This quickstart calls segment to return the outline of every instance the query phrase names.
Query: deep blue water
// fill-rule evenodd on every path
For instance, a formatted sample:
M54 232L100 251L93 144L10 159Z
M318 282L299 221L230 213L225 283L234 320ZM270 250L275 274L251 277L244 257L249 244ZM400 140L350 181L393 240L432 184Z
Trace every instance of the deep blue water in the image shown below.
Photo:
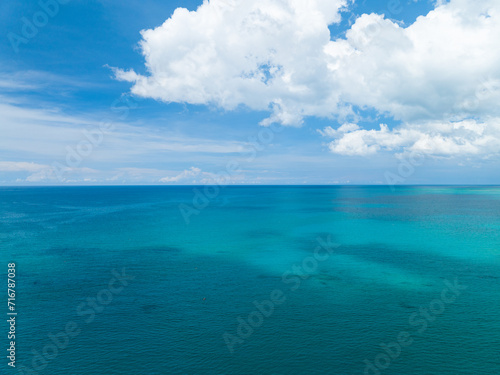
M4 357L1 373L66 375L93 374L381 374L414 375L500 374L500 187L398 187L394 192L386 187L230 187L208 192L210 199L196 198L192 187L43 187L37 188L0 188L0 267L5 278L9 261L16 263L17 296L16 369L10 369ZM4 322L1 351L6 352L8 323ZM113 282L113 271L127 275L122 284ZM1 300L0 314L6 314L6 285ZM189 219L188 224L179 210L180 206ZM328 243L319 248L318 238Z

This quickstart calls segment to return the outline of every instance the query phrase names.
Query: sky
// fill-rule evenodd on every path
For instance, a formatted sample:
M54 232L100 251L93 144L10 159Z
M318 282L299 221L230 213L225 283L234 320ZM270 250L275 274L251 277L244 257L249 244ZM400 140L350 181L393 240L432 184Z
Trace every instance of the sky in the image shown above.
M500 47L500 2L493 0L384 0L221 0L197 1L123 0L26 0L22 2L3 2L0 8L0 185L61 185L336 184L500 184Z

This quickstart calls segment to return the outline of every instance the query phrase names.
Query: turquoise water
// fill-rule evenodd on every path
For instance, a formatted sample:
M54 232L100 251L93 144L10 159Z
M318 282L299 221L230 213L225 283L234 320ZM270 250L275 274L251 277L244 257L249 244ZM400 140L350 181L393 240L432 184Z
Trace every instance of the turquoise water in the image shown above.
M6 357L1 365L10 374L346 374L444 374L500 374L500 187L438 187L401 187L392 192L388 187L225 187L201 202L186 222L178 208L193 206L193 187L122 187L0 188L0 266L6 274L8 262L16 262L17 280L16 370L8 367ZM6 333L9 326L4 322L3 352L8 348ZM110 286L117 273L125 276ZM2 304L6 314L6 292ZM454 292L448 285L459 284Z

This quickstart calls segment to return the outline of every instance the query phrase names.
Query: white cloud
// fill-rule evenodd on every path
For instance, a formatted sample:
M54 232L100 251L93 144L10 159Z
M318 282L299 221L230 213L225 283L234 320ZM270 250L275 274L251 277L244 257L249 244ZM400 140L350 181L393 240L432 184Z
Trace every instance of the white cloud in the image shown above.
M327 145L333 153L344 155L369 155L381 151L414 152L430 155L443 156L453 156L458 155L462 156L483 155L491 156L500 154L500 123L495 118L485 122L480 122L476 120L466 120L455 122L429 122L404 126L391 130L385 125L380 125L380 130L368 130L352 128L347 131L343 131L326 128L321 132L325 137L336 138Z
M175 176L171 177L165 177L160 179L159 182L164 182L162 183L171 182L180 182L188 180L191 180L188 182L192 182L193 178L198 176L202 173L201 169L195 167L191 167L190 169L185 170L179 174Z
M321 114L327 116L336 106L338 101L332 90L333 83L328 78L327 55L322 51L330 39L328 25L340 21L339 10L346 5L347 0L311 0L306 2L299 0L207 0L194 12L179 7L168 20L158 28L143 31L141 46L150 75L145 77L132 71L114 70L118 79L134 82L132 92L141 96L150 97L168 102L185 102L195 104L212 104L231 111L242 104L256 110L272 109L273 113L270 119L262 121L265 126L274 121L289 125L300 125L303 116Z
M43 94L44 99L53 94L62 95L66 95L70 92L80 89L96 89L105 87L105 83L101 82L94 82L83 76L65 76L60 74L56 74L45 71L29 70L12 70L5 66L1 66L3 68L0 72L0 92L9 94L9 98L2 97L2 101L22 101L28 99L21 94L28 91L32 94Z
M166 183L173 183L209 185L223 185L241 183L244 179L244 175L241 170L237 171L233 171L230 173L227 171L221 171L218 173L206 172L196 167L192 167L172 177L165 177L160 179L159 182Z
M177 131L158 127L154 119L150 119L148 125L138 124L131 125L118 119L113 122L113 112L99 115L95 114L80 117L76 116L69 116L57 109L48 109L30 108L25 105L0 103L0 111L2 118L0 125L0 149L11 154L15 157L21 153L23 159L42 160L47 164L57 161L64 164L68 146L75 150L80 141L88 141L88 136L100 139L99 133L103 136L101 142L94 147L87 159L102 161L138 161L141 157L147 160L153 155L160 153L182 155L205 153L214 155L235 154L242 152L249 147L245 141L222 140L183 135ZM109 119L114 125L108 130L102 131L102 122L98 119Z
M40 164L32 162L8 161L0 161L0 173L20 173L28 176L23 179L19 178L18 181L33 182L69 182L69 177L78 177L84 182L83 176L99 173L98 171L93 169L84 167L78 168L71 168L67 167L65 171L67 174L67 178L60 180L56 172L52 166L44 164Z
M360 129L360 128L357 124L351 123L345 123L337 129L335 129L330 126L326 127L322 130L318 130L318 132L322 135L326 137L332 137L332 138L345 133L354 131Z
M378 14L362 15L346 34L346 39L329 42L325 49L330 56L329 67L342 92L342 100L358 106L375 108L380 112L386 112L398 119L409 121L428 119L463 119L472 115L500 116L500 110L496 104L500 98L500 52L497 46L497 37L500 33L500 2L493 0L478 1L466 0L453 0L420 17L406 29Z
M368 155L379 151L412 148L449 155L458 153L481 154L492 152L500 137L495 124L500 121L500 50L497 45L500 32L500 2L493 0L476 1L466 0L437 1L435 9L406 27L377 14L365 14L358 18L343 38L332 40L327 26L340 20L340 12L347 2L342 0L318 0L305 2L297 0L207 0L194 12L179 8L162 26L142 32L141 48L145 58L148 75L141 75L132 71L114 70L118 79L133 82L132 93L168 102L181 102L212 105L231 110L243 105L256 110L270 110L270 117L262 121L262 126L276 122L297 127L305 116L329 117L343 120L354 114L354 108L370 109L402 121L403 125L396 129L365 130L352 128L324 129L324 135L338 138L329 145L334 153ZM472 124L479 128L484 127L484 134L480 135L471 130L455 129L456 124ZM453 134L445 132L453 128Z
M56 180L56 175L53 170L49 165L45 165L31 162L3 161L0 161L0 172L19 173L29 173L24 181L29 182L54 181Z
M0 172L25 172L23 171L32 172L37 172L48 167L45 165L39 164L31 162L20 162L4 161L0 161Z

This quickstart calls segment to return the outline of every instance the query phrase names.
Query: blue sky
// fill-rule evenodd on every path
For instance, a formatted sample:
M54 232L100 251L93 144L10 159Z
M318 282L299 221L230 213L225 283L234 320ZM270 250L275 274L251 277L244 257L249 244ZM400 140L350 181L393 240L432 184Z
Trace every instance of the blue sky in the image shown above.
M493 0L476 7L472 1L367 1L317 0L304 7L291 0L258 0L253 3L236 0L198 1L44 1L28 1L2 4L0 58L0 185L163 184L195 184L220 182L242 184L499 184L500 129L498 103L500 75L500 55L494 48L499 29L500 8Z

